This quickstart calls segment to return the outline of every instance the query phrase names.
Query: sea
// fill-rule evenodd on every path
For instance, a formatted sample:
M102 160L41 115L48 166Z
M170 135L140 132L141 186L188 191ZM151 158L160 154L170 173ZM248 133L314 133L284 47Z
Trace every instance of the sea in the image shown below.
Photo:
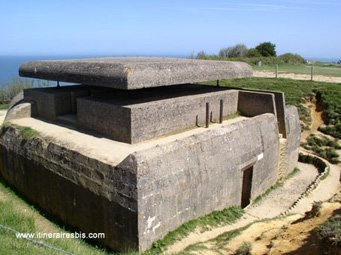
M113 56L111 55L60 55L56 56L50 55L52 56L42 55L35 55L33 56L0 56L0 87L4 86L9 83L14 79L18 77L18 70L20 65L28 61L37 60L43 60L72 59L85 58L94 57L98 57ZM309 60L321 61L326 62L335 62L339 59L335 58L306 58ZM184 58L185 56L166 55L165 57L180 57ZM25 79L27 78L22 78Z

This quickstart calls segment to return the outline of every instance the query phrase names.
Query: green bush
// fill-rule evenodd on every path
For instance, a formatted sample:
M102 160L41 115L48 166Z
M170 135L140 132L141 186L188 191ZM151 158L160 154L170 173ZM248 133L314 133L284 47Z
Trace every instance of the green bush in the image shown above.
M280 63L297 64L304 64L306 62L304 58L301 56L297 54L287 53L284 54L279 56L278 57Z
M255 47L256 49L262 56L267 57L276 57L276 49L275 51L276 45L270 42L264 42Z
M218 56L221 58L231 58L240 57L244 57L246 56L248 52L247 47L243 44L237 44L237 45L230 47L221 49Z
M249 49L247 53L247 57L251 58L254 57L261 57L261 55L257 49L253 48Z
M337 246L341 247L341 215L337 214L318 227L316 231L317 231L317 235L320 240L328 245Z
M328 134L334 137L341 139L341 122L340 122L333 125L329 125L321 127L318 128L318 130L326 134Z
M316 136L312 134L307 137L307 141L306 143L302 143L302 145L305 149L313 151L315 154L323 158L327 159L330 163L335 164L339 163L339 156L335 149L341 149L341 145L340 147L337 139L332 140L324 136L320 137Z
M319 173L321 174L325 172L327 167L326 163L322 160L316 157L308 155L305 155L301 153L299 153L299 157L298 161L303 163L312 164L316 167Z
M251 244L247 242L245 242L236 250L235 255L250 255L251 253Z

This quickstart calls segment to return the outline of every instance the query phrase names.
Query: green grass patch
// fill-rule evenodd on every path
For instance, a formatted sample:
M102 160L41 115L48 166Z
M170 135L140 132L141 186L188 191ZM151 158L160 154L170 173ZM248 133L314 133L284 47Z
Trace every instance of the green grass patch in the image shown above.
M39 132L29 127L20 127L19 130L20 130L20 134L23 138L27 139L31 139L35 137L39 136Z
M284 178L284 181L289 179L293 177L300 172L300 169L296 167Z
M224 233L218 236L214 239L213 240L215 243L219 251L220 250L223 248L224 244L225 245L232 239L236 237L244 230L248 227L249 226L245 227L230 231Z
M312 134L307 137L307 141L308 142L302 143L302 147L315 153L316 155L321 157L329 161L330 163L335 164L339 163L339 155L336 151L337 149L341 149L341 147L338 143L337 139L332 140L325 136L319 137L313 134Z
M8 109L9 105L8 103L0 103L0 110L4 110Z
M8 123L2 126L3 130L11 127L16 129L19 130L19 134L25 139L27 140L40 136L40 133L37 131L29 127L25 127L10 123L8 125Z
M155 242L150 250L145 253L147 254L159 254L163 252L166 247L185 237L190 233L199 228L202 231L208 230L215 226L219 226L233 223L243 215L244 210L239 207L235 206L233 207L227 208L221 211L215 211L209 214L190 221L184 224L174 231L169 233L161 240Z
M255 198L252 202L254 204L259 203L263 198L267 196L275 190L278 189L278 188L283 186L283 183L281 182L277 182L269 188L263 193Z

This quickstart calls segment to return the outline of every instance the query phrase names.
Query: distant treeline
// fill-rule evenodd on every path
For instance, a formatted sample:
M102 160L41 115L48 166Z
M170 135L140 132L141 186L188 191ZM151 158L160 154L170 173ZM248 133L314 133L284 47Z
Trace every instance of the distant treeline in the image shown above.
M199 51L196 55L192 54L190 58L200 59L217 60L235 60L247 62L251 64L255 64L260 61L265 64L287 63L292 64L299 64L306 63L306 61L301 55L291 53L287 53L277 56L276 45L270 42L264 42L254 47L249 49L243 44L237 44L233 46L220 49L218 54L209 55L204 51Z

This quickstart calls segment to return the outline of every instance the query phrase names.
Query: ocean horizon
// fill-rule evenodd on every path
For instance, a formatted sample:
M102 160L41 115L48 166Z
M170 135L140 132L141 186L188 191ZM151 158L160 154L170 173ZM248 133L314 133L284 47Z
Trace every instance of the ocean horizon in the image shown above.
M183 55L128 55L111 55L109 54L105 55L101 54L99 55L91 54L86 55L49 55L15 56L0 56L0 87L4 86L12 81L11 80L19 77L18 73L19 67L22 64L29 61L38 60L68 59L83 58L106 57L127 57L131 56L152 57L175 57L184 58L189 57L190 53L187 56ZM338 58L316 58L310 57L306 60L312 61L335 62L339 60Z

